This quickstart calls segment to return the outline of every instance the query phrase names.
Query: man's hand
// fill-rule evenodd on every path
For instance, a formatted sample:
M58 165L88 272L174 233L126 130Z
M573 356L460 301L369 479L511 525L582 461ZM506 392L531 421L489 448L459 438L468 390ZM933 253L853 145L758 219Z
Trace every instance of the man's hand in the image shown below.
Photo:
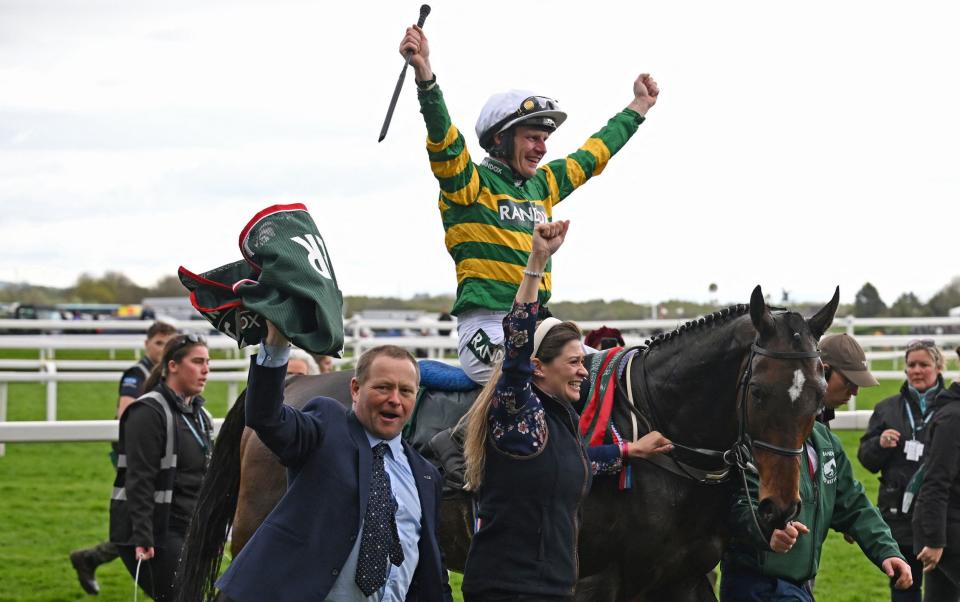
M289 345L289 341L285 335L270 321L266 319L267 334L263 341L267 345L279 347L285 347Z
M153 546L148 547L136 546L135 551L135 560L149 560L153 558L155 554L155 550Z
M809 529L803 524L797 521L792 521L787 523L784 530L775 529L772 534L769 543L771 550L777 553L785 554L791 550L800 534L805 534L809 533Z
M656 103L659 92L657 84L650 74L641 74L635 81L633 86L634 96L634 100L627 106L644 117L648 110Z
M552 256L560 247L563 243L569 226L569 220L563 220L554 222L537 224L534 229L533 236L533 240L532 253L547 257Z
M925 545L917 556L917 559L920 560L923 566L923 572L927 573L936 568L943 554L943 548L937 548L926 546Z
M652 431L639 439L628 444L628 454L630 458L646 458L656 454L668 452L672 450L673 446L670 440L665 437L658 431Z
M886 429L881 433L879 443L881 448L888 449L897 447L901 435L896 429Z
M903 560L897 557L892 557L884 560L881 566L883 571L891 578L897 578L893 586L897 589L905 589L911 586L913 582L912 572L910 566Z
M412 53L410 64L414 67L416 80L421 81L428 81L433 79L433 74L429 59L429 45L428 40L422 29L418 25L414 25L406 29L405 35L400 46L400 53L405 59L408 51Z

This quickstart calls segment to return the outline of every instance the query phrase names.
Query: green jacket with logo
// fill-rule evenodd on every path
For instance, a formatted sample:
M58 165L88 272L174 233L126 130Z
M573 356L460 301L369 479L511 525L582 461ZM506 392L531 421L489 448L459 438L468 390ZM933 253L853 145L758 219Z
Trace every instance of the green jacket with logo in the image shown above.
M797 520L810 528L810 534L801 534L793 548L787 554L778 554L769 550L768 541L756 530L746 496L741 492L735 497L730 516L731 539L723 555L723 570L754 572L799 583L809 580L817 574L822 545L830 528L852 536L870 560L879 567L886 558L903 557L885 522L867 497L861 484L854 478L852 468L839 439L824 424L816 423L806 443L816 449L817 467L815 478L811 479L806 453L802 459L800 487L801 513ZM748 483L755 508L757 503L758 481L754 475L748 473Z
M541 166L533 177L524 180L516 176L508 165L487 157L479 166L472 162L463 136L451 122L439 86L428 90L419 90L418 96L428 132L427 147L432 171L441 186L438 203L445 232L446 247L456 265L458 286L456 301L451 313L455 315L471 310L510 311L532 244L532 233L535 223L551 222L553 207L590 178L601 173L612 155L619 151L634 133L645 118L628 108L621 111L574 153ZM547 303L551 291L550 262L540 286L539 303Z

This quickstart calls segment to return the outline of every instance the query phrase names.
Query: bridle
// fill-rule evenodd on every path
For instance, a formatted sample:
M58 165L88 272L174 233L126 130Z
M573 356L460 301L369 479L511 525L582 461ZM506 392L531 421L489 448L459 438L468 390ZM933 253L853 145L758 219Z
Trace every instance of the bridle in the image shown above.
M724 461L729 465L744 469L749 462L748 457L745 453L752 447L786 457L800 457L804 452L803 446L796 448L785 448L750 436L746 429L747 419L747 400L749 385L753 372L753 362L756 356L760 355L778 360L812 359L821 357L821 353L819 349L811 351L772 351L759 346L759 336L751 346L751 352L747 360L745 369L739 383L738 408L738 434L737 439L732 447L724 453Z
M760 346L759 333L754 341L738 384L737 438L729 449L723 451L687 446L672 440L673 447L714 461L721 460L727 468L722 471L703 471L677 460L672 453L652 456L647 460L669 471L706 485L720 484L728 481L730 469L736 468L740 473L742 486L749 503L752 518L758 533L762 534L752 497L749 493L746 472L760 473L752 462L752 449L759 449L784 457L801 457L804 453L804 447L794 448L785 448L763 440L751 437L747 431L747 404L750 384L753 374L753 364L757 355L779 360L813 359L821 357L821 350L803 351L773 351ZM639 355L641 364L639 375L640 397L650 415L649 420L633 398L631 385L625 386L630 410L646 424L648 431L659 430L657 426L659 422L648 387L644 352ZM630 373L629 366L625 372Z
M729 466L738 468L741 476L743 490L749 505L751 517L758 533L763 537L763 531L760 527L752 497L747 483L746 474L748 470L758 475L758 471L750 460L752 448L759 449L785 457L801 457L804 453L804 446L797 448L785 448L750 436L746 429L747 419L747 400L749 385L753 371L753 362L756 356L760 355L778 360L810 359L822 357L820 350L792 352L780 351L772 351L759 346L759 335L751 346L751 352L739 384L738 407L738 437L732 447L723 454L723 460Z

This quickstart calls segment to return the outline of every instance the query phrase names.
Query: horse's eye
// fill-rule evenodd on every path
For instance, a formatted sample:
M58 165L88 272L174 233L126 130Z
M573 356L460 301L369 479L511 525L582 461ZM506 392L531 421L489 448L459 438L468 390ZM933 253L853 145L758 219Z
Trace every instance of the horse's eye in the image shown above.
M750 385L751 397L756 405L763 405L764 397L762 389L756 385Z

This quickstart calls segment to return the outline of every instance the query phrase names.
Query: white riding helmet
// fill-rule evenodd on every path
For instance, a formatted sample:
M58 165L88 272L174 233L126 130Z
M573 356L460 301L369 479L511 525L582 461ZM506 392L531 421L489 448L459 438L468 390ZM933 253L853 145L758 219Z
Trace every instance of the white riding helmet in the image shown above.
M498 134L517 124L521 124L539 127L551 132L557 129L567 119L567 114L561 110L559 104L556 100L524 90L511 90L507 92L496 94L490 97L482 109L476 124L476 132L482 147L489 152L494 145L493 139Z

